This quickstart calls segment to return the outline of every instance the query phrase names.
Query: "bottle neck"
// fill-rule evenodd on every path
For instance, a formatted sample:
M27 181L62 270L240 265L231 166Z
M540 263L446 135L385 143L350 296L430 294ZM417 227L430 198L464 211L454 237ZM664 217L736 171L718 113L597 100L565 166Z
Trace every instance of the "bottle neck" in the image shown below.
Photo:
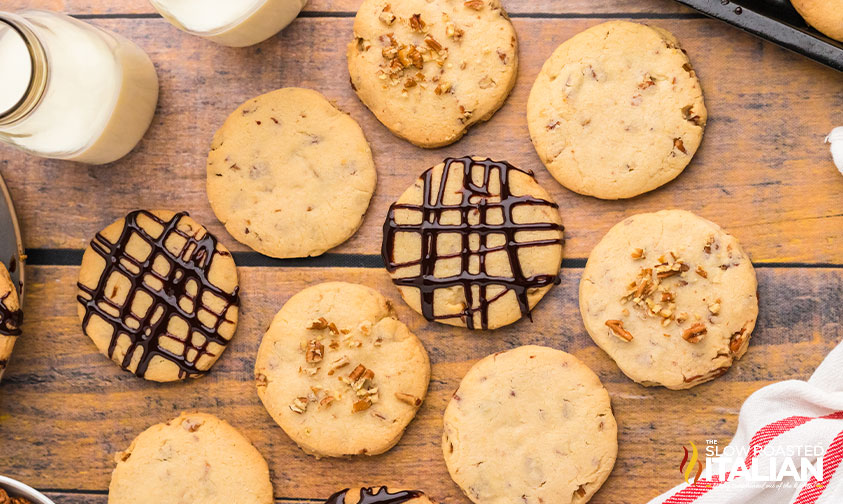
M0 110L0 126L9 125L23 118L36 108L40 101L46 88L48 73L47 57L43 45L28 22L21 16L6 12L0 12L0 28L6 29L9 36L19 38L22 43L17 55L10 53L5 56L11 58L9 62L0 61L0 68L9 73L21 71L19 65L14 64L15 56L23 57L25 61L28 55L30 72L28 84L24 83L25 90L20 95L19 100L6 110ZM6 68L7 64L18 68ZM4 54L0 53L0 59L4 59ZM9 100L14 100L18 96L12 96ZM17 94L14 90L10 92Z

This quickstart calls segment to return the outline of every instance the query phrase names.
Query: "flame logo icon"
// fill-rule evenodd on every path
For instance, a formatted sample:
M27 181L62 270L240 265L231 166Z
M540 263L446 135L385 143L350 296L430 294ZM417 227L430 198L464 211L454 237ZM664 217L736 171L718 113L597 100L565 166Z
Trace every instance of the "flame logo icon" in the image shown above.
M689 454L689 450L683 446L684 456L680 464L679 469L683 476L686 483L692 483L691 477L696 467L696 474L693 478L694 482L700 479L704 466L700 460L699 462L699 454L698 449L692 441L691 444L692 450Z

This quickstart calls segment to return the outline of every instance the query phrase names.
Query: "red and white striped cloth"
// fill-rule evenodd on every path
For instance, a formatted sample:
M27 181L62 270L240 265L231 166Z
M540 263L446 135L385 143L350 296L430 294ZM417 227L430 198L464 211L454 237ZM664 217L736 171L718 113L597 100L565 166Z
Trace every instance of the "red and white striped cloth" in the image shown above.
M807 382L793 380L781 382L765 387L751 395L741 408L738 429L727 452L720 446L720 452L739 456L747 467L763 475L777 473L783 462L785 451L814 447L815 457L808 457L806 462L814 464L817 458L822 457L822 479L812 477L807 481L787 476L781 483L755 481L746 473L717 478L718 463L711 464L714 474L707 478L705 470L699 481L682 484L652 500L649 504L843 504L843 388L843 343L840 343L826 358ZM791 457L798 470L802 458ZM700 458L705 462L705 445L700 450Z

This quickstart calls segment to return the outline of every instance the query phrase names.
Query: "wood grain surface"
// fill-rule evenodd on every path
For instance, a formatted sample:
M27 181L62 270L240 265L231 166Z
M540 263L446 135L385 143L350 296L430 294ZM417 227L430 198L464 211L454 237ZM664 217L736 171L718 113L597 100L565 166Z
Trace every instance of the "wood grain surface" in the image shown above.
M373 254L379 250L381 224L387 208L424 170L448 156L485 155L533 170L558 201L568 232L567 257L584 258L604 233L626 215L680 206L715 221L738 237L755 261L820 262L843 264L843 235L828 231L843 229L843 183L822 140L834 126L843 105L843 80L840 73L761 41L717 21L702 19L659 19L656 23L674 32L687 49L701 77L711 118L700 150L684 173L666 186L630 201L608 202L574 194L558 185L541 163L530 141L525 119L527 96L542 63L558 44L602 19L514 19L521 43L519 80L506 105L487 123L474 128L464 140L443 149L422 150L392 136L357 99L349 85L344 53L353 20L344 18L302 18L277 37L252 49L226 49L170 29L162 19L97 19L94 23L131 37L151 54L161 79L161 103L151 128L135 152L111 166L97 167L40 159L0 147L0 168L15 198L28 248L82 248L93 233L132 209L140 207L188 210L234 250L245 250L225 233L212 213L205 194L205 159L213 133L231 111L248 98L285 85L317 88L360 122L371 144L379 174L379 185L361 231L334 252Z
M843 269L811 268L759 268L761 315L748 353L723 377L685 392L643 387L629 381L585 333L579 318L576 294L581 269L564 269L561 282L536 308L532 318L488 334L428 323L404 305L383 269L273 268L241 268L242 314L237 336L208 376L194 381L162 385L142 381L121 370L101 354L81 332L74 308L76 267L39 267L30 269L26 337L22 338L0 389L0 470L40 488L100 492L108 487L114 453L126 447L136 435L150 425L173 417L183 410L209 411L231 422L250 439L269 462L277 498L325 498L337 489L366 483L422 488L445 504L468 502L449 478L440 452L441 416L450 397L473 362L493 352L525 344L540 344L569 351L594 369L610 392L619 428L619 458L613 473L593 503L641 503L682 480L678 470L683 445L712 439L727 443L735 428L740 405L753 391L776 380L806 378L843 334L840 322L843 309ZM429 396L399 444L386 455L348 460L317 460L301 452L271 419L259 401L252 379L254 359L265 327L284 301L306 284L350 278L379 290L395 302L400 317L425 344L433 365Z
M461 142L443 149L421 150L392 136L357 99L349 85L344 54L358 0L312 0L303 15L281 34L253 48L230 50L181 33L157 16L145 0L4 0L1 9L33 7L62 10L133 39L150 54L160 75L162 95L153 125L140 145L125 159L103 168L40 159L0 146L0 170L13 194L30 256L24 332L0 388L0 472L44 490L59 504L106 504L114 452L124 449L139 432L186 409L215 413L243 431L269 462L278 503L314 503L343 487L367 484L422 488L443 504L469 503L449 477L439 447L442 411L468 367L487 354L525 344L540 344L570 351L595 370L610 392L619 426L620 454L614 472L592 503L640 504L682 480L678 470L683 445L714 439L727 444L735 428L740 405L753 391L783 379L805 379L843 335L843 184L821 139L843 119L843 75L666 0L505 0L521 43L519 78L511 97L490 122L474 128ZM758 266L761 315L747 356L718 380L683 392L646 388L630 382L584 332L575 297L584 259L609 227L630 214L672 207L687 208L715 221L737 236ZM403 305L377 257L386 207L425 169L450 155L486 155L532 169L559 203L568 239L562 281L535 310L533 318L485 335L429 323ZM526 99L542 63L558 44L591 25L616 18L629 18L671 29L687 49L702 82L710 118L703 145L686 172L665 187L631 201L607 202L573 194L557 184L542 166L531 145L525 119ZM433 374L428 398L398 446L383 456L350 460L317 460L302 453L272 421L257 399L252 377L254 358L264 329L284 301L305 286L327 280L351 280L374 287L395 301L401 317L422 340L431 356ZM246 251L217 223L205 196L205 158L212 134L230 111L249 97L284 86L312 87L324 93L360 122L372 146L379 175L378 188L361 231L322 259L277 262ZM162 385L145 382L119 370L81 332L75 313L75 282L82 248L103 226L138 207L187 210L237 253L243 292L241 324L232 344L208 376L192 382Z
M643 13L659 15L673 15L679 13L689 13L693 11L670 0L533 0L502 0L509 13L530 15L539 14L590 16L596 14L634 14ZM28 0L5 0L2 6L4 10L15 10L34 7L62 11L73 15L92 16L103 16L147 15L157 12L147 0L122 0L118 2L111 0L39 0L35 2ZM362 0L309 0L304 10L317 15L332 14L354 15Z

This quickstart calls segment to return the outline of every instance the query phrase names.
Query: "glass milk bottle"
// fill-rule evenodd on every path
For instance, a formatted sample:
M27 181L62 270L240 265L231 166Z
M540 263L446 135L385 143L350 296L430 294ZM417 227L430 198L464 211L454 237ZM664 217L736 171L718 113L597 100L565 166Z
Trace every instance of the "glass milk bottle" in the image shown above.
M158 98L158 80L152 61L138 46L123 37L55 12L39 10L27 10L16 13L0 12L0 141L39 156L95 164L109 163L126 155L140 141L152 121Z
M210 40L219 44L234 47L242 47L256 44L276 34L292 22L308 0L150 0L151 5L176 27L188 33Z

